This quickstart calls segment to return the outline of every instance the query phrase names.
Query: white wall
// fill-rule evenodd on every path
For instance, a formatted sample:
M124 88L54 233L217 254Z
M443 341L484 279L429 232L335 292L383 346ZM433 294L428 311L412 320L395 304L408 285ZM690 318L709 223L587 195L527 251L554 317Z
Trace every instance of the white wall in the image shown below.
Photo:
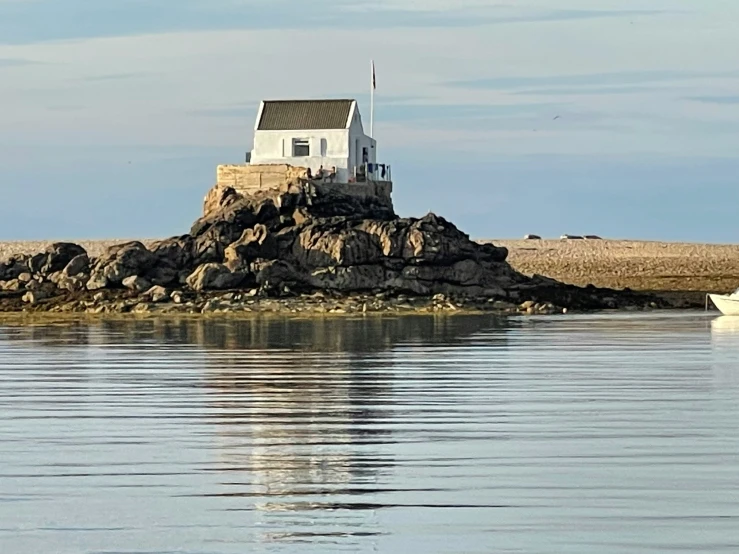
M376 146L376 141L369 137L364 133L361 115L355 103L349 130L349 144L350 150L349 163L349 167L353 169L357 165L361 165L363 148L368 148L368 163L375 163L377 159Z
M285 164L310 168L314 174L321 166L329 171L334 165L337 169L337 181L346 182L354 175L355 167L362 164L362 148L368 148L368 163L377 162L376 142L364 134L361 117L355 103L350 114L351 118L349 129L331 130L313 130L265 131L255 130L253 150L251 152L251 164ZM293 139L308 139L311 157L292 157Z
M349 175L348 129L342 130L278 131L255 131L254 146L251 156L251 164L289 164L295 166L309 167L314 173L322 166L327 170L336 165L338 176L344 181ZM293 139L308 139L310 146L310 157L292 157Z

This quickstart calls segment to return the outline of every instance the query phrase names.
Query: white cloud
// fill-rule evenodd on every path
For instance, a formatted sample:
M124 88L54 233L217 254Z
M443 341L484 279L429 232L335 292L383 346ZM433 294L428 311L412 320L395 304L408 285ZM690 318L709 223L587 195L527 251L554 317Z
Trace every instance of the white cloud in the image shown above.
M172 33L0 47L0 59L31 59L43 65L10 64L0 68L0 79L13 85L0 87L0 103L11 108L0 112L0 144L87 144L224 146L245 149L250 143L253 109L263 97L308 97L350 93L364 96L368 88L368 59L376 58L379 97L406 96L430 105L485 105L556 104L570 117L556 128L538 129L552 114L535 110L530 115L512 114L474 120L429 117L425 122L387 122L379 108L377 126L381 147L428 146L511 153L548 152L667 152L672 154L733 151L718 129L733 129L737 124L734 106L693 103L683 98L737 94L737 79L712 77L692 78L674 88L666 84L628 94L537 94L535 88L522 97L513 86L504 89L449 86L448 82L497 77L536 77L658 71L718 73L735 70L734 51L739 42L731 19L714 15L718 6L737 12L730 4L710 0L700 9L685 1L650 0L646 2L602 0L598 9L682 9L686 10L632 23L627 19L547 21L465 28L405 28L374 30L366 33L336 29L329 34L310 30L216 31ZM383 0L381 8L434 11L495 8L513 13L553 8L554 2L524 2L515 5L474 0L421 3L405 0ZM242 117L203 117L196 114L203 109L232 109L244 105ZM566 9L590 9L585 1L567 0ZM588 120L587 114L600 114L597 120Z

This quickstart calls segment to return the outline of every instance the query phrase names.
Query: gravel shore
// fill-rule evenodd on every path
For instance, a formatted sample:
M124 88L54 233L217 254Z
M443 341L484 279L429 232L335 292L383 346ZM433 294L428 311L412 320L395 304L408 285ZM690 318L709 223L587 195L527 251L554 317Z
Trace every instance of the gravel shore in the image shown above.
M528 275L535 274L545 275L567 283L582 286L590 284L600 287L646 291L694 292L698 293L734 291L739 285L739 245L701 244L614 240L498 240L485 241L509 248L508 262L517 270Z

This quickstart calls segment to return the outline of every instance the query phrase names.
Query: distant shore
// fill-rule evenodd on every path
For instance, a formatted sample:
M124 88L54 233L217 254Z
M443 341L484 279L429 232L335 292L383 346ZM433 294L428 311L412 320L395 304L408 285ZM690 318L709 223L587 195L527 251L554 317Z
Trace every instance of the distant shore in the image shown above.
M739 287L739 245L622 240L525 240L492 239L479 242L489 242L509 248L508 262L517 270L528 275L541 274L571 284L582 286L590 284L600 287L662 293L674 300L681 300L694 305L702 303L706 293L732 291Z
M702 302L705 293L734 291L739 285L739 245L732 245L624 240L530 240L490 239L481 241L509 248L508 261L514 269L528 275L539 274L570 284L584 286L590 284L600 287L664 293L672 300L695 306ZM16 254L39 252L52 241L0 241L0 260ZM126 242L131 239L75 241L86 249L91 256L98 256L112 245ZM147 245L157 239L138 239Z
M26 254L34 254L38 252L42 252L48 245L54 242L71 242L82 246L88 253L92 257L97 257L104 253L111 246L122 244L134 240L139 240L147 246L159 239L103 239L89 240L67 239L55 239L51 240L17 241L0 241L0 261L15 255Z

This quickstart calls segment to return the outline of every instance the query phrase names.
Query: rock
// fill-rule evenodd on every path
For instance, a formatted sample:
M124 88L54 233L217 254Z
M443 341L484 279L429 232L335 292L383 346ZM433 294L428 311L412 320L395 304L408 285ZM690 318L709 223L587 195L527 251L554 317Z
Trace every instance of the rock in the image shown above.
M11 279L7 281L3 281L3 290L7 291L12 292L18 291L23 289L25 283L20 282L18 279Z
M218 290L234 288L240 285L246 279L246 274L240 271L232 272L227 266L217 263L208 263L200 266L187 278L187 283L190 288L196 291L211 290Z
M73 257L63 269L62 272L66 277L75 277L83 273L87 273L89 269L89 260L88 255L86 253Z
M86 283L86 288L91 291L103 289L107 287L109 282L107 278L101 273L93 273L89 279Z
M170 295L168 291L164 287L160 286L153 286L143 295L147 297L153 302L157 303L166 301L170 299Z
M85 279L81 276L68 277L60 273L60 277L56 280L56 284L59 289L66 290L71 292L83 290L85 287L86 283Z
M220 304L218 302L214 300L210 300L205 303L200 310L201 313L210 313L215 311L219 309L220 308Z
M47 254L43 253L39 253L34 255L28 260L27 265L28 269L34 274L40 274L46 264L47 260Z
M147 303L143 302L139 302L141 303L137 303L131 310L131 313L136 313L138 314L147 313L151 311L151 306Z
M158 266L148 272L147 275L148 279L155 285L166 286L174 283L179 284L179 272L174 268L166 266Z
M106 283L102 286L119 285L127 277L138 275L143 275L154 266L157 259L139 240L110 247L104 256L98 259L91 278L96 283L102 283L104 278Z
M38 290L41 286L41 283L37 280L34 279L25 284L25 289L30 291L34 290Z
M87 253L85 249L79 245L67 242L59 242L51 244L46 250L45 255L45 263L40 273L47 274L63 270L68 266L71 261L78 257L82 256L87 259ZM67 276L73 276L78 274L81 270L69 275Z
M277 290L281 289L285 286L299 287L301 284L305 285L308 280L295 266L286 261L280 260L274 260L272 261L259 261L251 264L251 271L256 275L256 283L264 290ZM251 292L247 294L251 295Z
M153 243L149 249L157 260L156 266L160 268L167 268L175 270L182 269L191 268L194 263L193 249L194 243L193 237L189 235L181 235ZM152 282L156 279L152 278Z
M151 283L146 279L142 277L136 275L134 276L126 277L122 282L123 286L128 289L137 292L142 292L147 290L151 288Z
M276 258L278 254L278 247L276 238L270 232L264 224L257 224L252 228L246 229L238 240L231 244L225 249L224 258L228 266L234 268L249 266L247 265L257 259L271 260Z
M647 305L656 298L635 293L569 286L540 276L526 277L507 264L508 249L477 243L450 222L432 213L420 218L397 218L390 202L371 195L364 197L344 195L340 190L291 181L279 190L260 190L247 196L221 186L208 194L206 214L194 224L188 234L161 240L148 248L136 241L114 246L97 259L90 260L83 248L71 243L54 243L42 253L15 257L0 264L1 287L11 290L33 289L56 295L56 289L75 291L125 287L140 293L145 301L131 300L129 293L105 293L106 310L123 301L126 310L201 311L210 295L191 292L242 288L238 294L224 295L223 306L214 309L242 309L265 311L344 310L348 312L421 309L431 311L476 308L545 313L562 310L555 305L581 310L600 309L609 306ZM88 293L80 291L76 310L91 308ZM303 296L305 304L284 297L318 292L324 297ZM10 310L20 294L5 294ZM363 299L347 299L347 293L355 293ZM426 297L424 302L415 301L412 295ZM539 240L539 235L526 235L528 240ZM171 298L172 306L158 306ZM185 291L166 291L187 286ZM565 239L582 237L563 234Z
M45 299L49 297L48 293L43 290L33 290L25 293L22 298L22 301L29 304L34 305Z

